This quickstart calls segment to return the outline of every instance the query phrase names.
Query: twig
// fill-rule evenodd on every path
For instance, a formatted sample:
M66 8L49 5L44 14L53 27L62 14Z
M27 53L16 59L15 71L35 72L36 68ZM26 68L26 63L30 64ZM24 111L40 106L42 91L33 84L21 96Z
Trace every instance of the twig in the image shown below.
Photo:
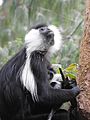
M77 30L82 23L83 23L83 19L82 19L75 28L70 34L71 35L67 36L67 39L70 39Z

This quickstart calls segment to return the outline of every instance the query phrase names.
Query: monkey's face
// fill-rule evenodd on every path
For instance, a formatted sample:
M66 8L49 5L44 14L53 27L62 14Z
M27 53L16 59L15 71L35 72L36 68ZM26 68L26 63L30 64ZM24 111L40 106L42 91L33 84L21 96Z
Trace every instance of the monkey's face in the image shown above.
M52 47L50 46L54 45L54 32L53 31L48 28L50 27L43 27L39 28L39 31L43 39L43 42L46 47L47 48Z
M49 51L48 50L53 44L54 46L54 32L51 30L46 26L42 27L41 27L37 29L32 29L26 34L25 38L25 42L31 46L28 46L35 50L45 51Z
M59 35L55 35L57 34L55 30L53 28L56 26L52 27L54 26L48 26L44 25L42 26L38 25L40 26L34 27L26 34L25 38L25 42L26 46L29 50L30 52L37 51L42 51L40 52L44 51L48 52L51 47L52 49L52 46L58 47L54 45L56 44L54 43L58 44L58 39L56 43L55 37ZM61 43L61 37L60 35L59 39L60 38L59 40L60 42ZM60 46L62 44L60 44L59 43L59 48Z

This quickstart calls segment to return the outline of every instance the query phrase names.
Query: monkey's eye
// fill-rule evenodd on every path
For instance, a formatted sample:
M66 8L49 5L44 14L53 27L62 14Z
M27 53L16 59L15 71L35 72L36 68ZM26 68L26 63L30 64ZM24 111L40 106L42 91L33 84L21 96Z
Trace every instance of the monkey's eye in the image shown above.
M41 27L39 30L41 34L46 35L50 32L52 31L47 27Z
M43 31L44 31L44 29L46 28L42 27L38 30Z

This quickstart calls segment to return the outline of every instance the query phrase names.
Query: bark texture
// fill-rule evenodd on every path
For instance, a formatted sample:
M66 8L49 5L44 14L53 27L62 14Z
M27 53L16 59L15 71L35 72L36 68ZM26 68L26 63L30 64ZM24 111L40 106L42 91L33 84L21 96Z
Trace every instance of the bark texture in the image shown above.
M79 67L77 79L79 85L81 89L81 92L79 96L79 106L83 113L83 115L87 117L88 119L89 120L90 120L90 0L86 0L85 2L86 4L85 17L84 24L85 22L84 26L85 24L84 28L85 26L84 30L84 34L83 39L80 46L80 54L79 63Z

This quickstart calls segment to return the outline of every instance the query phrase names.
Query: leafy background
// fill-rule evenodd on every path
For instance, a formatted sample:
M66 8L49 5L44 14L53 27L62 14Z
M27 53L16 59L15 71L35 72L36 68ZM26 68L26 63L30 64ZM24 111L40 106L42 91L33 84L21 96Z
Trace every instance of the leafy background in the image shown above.
M3 4L1 5L0 6L0 68L8 61L11 57L23 47L24 37L26 33L32 25L38 23L43 22L56 25L60 30L62 34L63 38L63 42L61 50L58 53L58 54L53 57L52 60L53 63L61 63L63 67L67 67L69 64L74 63L78 63L79 53L79 48L80 42L82 38L83 30L83 22L84 6L85 8L84 1L82 0L3 0Z

